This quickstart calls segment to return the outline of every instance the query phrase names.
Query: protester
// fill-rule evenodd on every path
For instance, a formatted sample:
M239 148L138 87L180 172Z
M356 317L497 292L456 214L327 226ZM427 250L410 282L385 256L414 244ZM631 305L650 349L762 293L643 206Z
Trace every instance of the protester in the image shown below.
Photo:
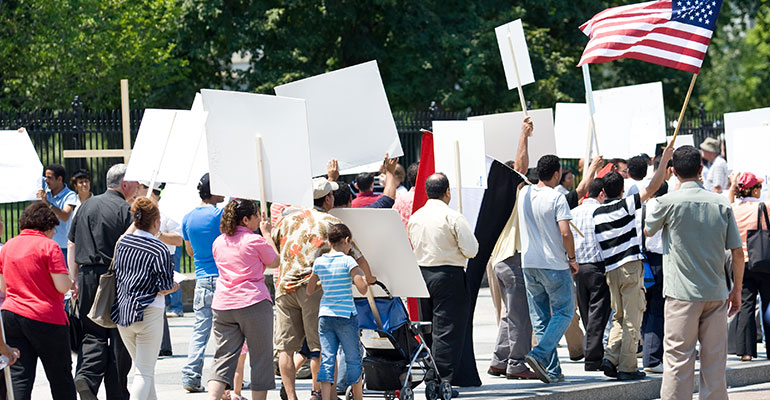
M359 192L356 197L352 202L352 208L360 208L369 205L377 200L380 196L374 194L373 191L374 176L370 173L360 173L355 180L355 186Z
M646 177L648 168L647 159L641 156L634 156L628 160L627 166L629 178L624 179L624 196L630 196L639 192L645 186L644 178Z
M628 164L626 160L621 158L614 158L608 162L614 165L614 171L620 174L623 179L629 179L629 173Z
M647 217L645 223L645 234L649 236L663 229L663 269L666 282L662 292L666 299L664 311L664 366L661 399L692 399L695 371L696 341L700 341L699 399L726 399L727 316L736 314L740 308L744 265L741 237L730 204L725 197L710 192L698 181L701 168L699 151L691 146L681 146L674 152L673 161L674 172L682 183L680 190L659 198L657 205ZM728 289L728 278L725 272L725 249L732 252L733 283L732 290ZM668 163L665 156L661 164Z
M521 227L522 265L526 288L530 316L537 344L525 357L526 362L543 383L555 383L564 379L556 352L556 347L573 319L575 306L572 274L577 273L578 267L575 257L573 237L568 224L572 217L565 197L554 189L561 177L561 168L559 158L553 155L545 155L539 159L537 164L538 184L525 186L520 190L518 214Z
M70 185L72 189L77 195L77 200L72 214L70 218L74 221L74 219L83 202L92 197L90 176L88 171L84 169L80 169L70 178Z
M406 179L406 170L401 164L397 164L395 168L394 175L396 179L397 184L396 195L406 194L409 190L403 184Z
M64 255L65 261L67 258L67 238L72 220L71 217L77 203L77 195L67 187L64 181L65 171L64 167L59 164L50 164L44 171L45 176L46 188L39 190L37 196L43 203L52 210L60 222L55 228L53 240L57 242Z
M72 366L70 349L68 319L63 307L65 293L69 291L72 285L60 247L52 239L59 219L46 203L40 202L29 205L18 220L21 233L0 249L0 290L7 294L2 306L2 316L6 344L0 345L1 353L14 361L18 356L18 362L10 366L14 397L20 399L31 399L39 357L45 370L53 399L76 399L75 385L71 374Z
M759 219L764 220L764 218L759 218L759 208L763 203L766 209L770 208L767 203L760 202L763 179L758 178L751 172L741 173L730 187L730 195L737 198L732 204L732 208L742 241L745 267L743 278L743 290L741 294L741 309L737 316L737 347L736 352L743 362L757 357L757 344L758 340L755 313L758 295L762 297L761 313L764 331L770 333L770 322L767 317L767 311L770 304L770 274L750 270L747 242L748 231L759 229ZM763 221L762 229L769 229Z
M415 190L415 186L417 175L419 168L419 162L415 162L408 167L406 176L407 184L409 188L408 192L404 193L397 193L396 199L393 208L398 211L405 227L406 227L411 216L413 207Z
M357 208L389 208L393 207L397 194L397 187L399 182L395 174L398 166L398 158L391 159L386 152L383 164L381 168L385 175L385 184L383 190L383 194L370 203ZM333 191L334 199L334 204L333 208L354 208L353 203L355 200L348 184L340 184L337 182L338 188ZM339 173L336 160L332 160L327 164L329 181L334 183L339 176Z
M320 294L307 295L305 288L311 274L313 260L330 250L327 241L328 227L342 222L326 212L334 207L334 196L333 191L339 188L336 182L331 182L325 178L314 178L313 183L314 207L289 214L282 218L272 232L272 237L280 256L279 274L276 280L276 297L275 302L276 314L275 346L279 356L279 367L283 386L289 400L297 399L295 387L296 373L292 355L301 349L303 338L306 338L311 351L320 351L320 343L318 335L318 311L321 298ZM371 274L368 263L354 244L350 254L362 268L370 284L377 280ZM312 397L320 398L319 387L316 380L320 366L320 360L311 358L310 363L313 379Z
M554 188L560 193L566 195L568 194L574 185L575 176L573 170L566 167L562 169L562 175L558 185Z
M343 386L353 385L353 397L357 400L362 400L362 371L357 314L351 286L355 285L360 294L366 294L368 285L361 269L353 258L347 254L352 246L352 235L348 227L343 224L336 224L329 227L328 240L331 251L318 257L313 264L312 273L306 289L308 295L312 295L320 285L323 291L319 309L319 335L322 347L321 364L318 379L322 386L322 399L327 400L337 399L332 392L336 363L336 355L339 348L343 349L345 365L345 375L343 379Z
M225 390L233 387L233 379L245 339L248 343L251 374L251 387L253 399L263 400L267 398L267 391L275 387L272 363L273 314L270 294L265 283L264 273L266 268L275 268L279 262L276 247L271 236L272 227L269 220L260 218L258 206L253 200L235 199L228 203L222 215L220 228L222 233L213 243L213 256L220 273L211 305L213 312L213 328L216 345L213 368L214 372L208 383L209 399L219 400ZM252 233L259 229L262 235ZM236 395L231 393L231 400Z
M165 245L159 240L161 221L160 212L154 200L139 196L134 202L131 209L133 216L133 232L120 238L115 250L114 261L116 284L116 295L111 314L112 320L117 324L120 335L130 355L136 370L130 390L131 399L157 399L154 382L155 366L161 344L165 303L165 295L178 289L179 285L173 279L173 270L171 257Z
M218 275L218 270L212 252L212 245L220 233L220 224L223 210L215 206L224 201L224 197L211 194L209 174L205 173L201 178L197 187L202 202L199 206L185 215L182 224L183 239L187 253L194 259L196 281L194 294L193 307L195 318L192 336L190 340L186 365L182 369L182 384L185 390L192 393L201 392L205 390L201 383L202 372L204 363L204 352L210 336L213 317L211 306Z
M606 277L611 297L611 306L614 313L612 317L612 327L601 368L606 376L623 380L643 379L647 374L637 369L637 351L641 335L640 331L645 303L643 287L643 256L641 252L640 239L636 230L636 213L661 185L665 177L665 170L659 169L653 176L649 185L638 193L623 198L624 178L617 172L608 173L603 179L607 201L594 211L595 233L600 245L605 263ZM661 162L665 164L672 157L673 149L668 147L664 152Z
M707 138L700 144L701 154L702 158L708 162L707 166L708 171L704 176L704 183L706 188L717 193L721 193L727 188L729 188L728 173L728 167L725 159L721 156L720 145L719 141L714 138Z
M592 181L588 188L588 198L579 206L571 211L575 226L583 233L581 237L573 227L573 235L575 246L575 255L579 268L574 278L576 286L576 294L578 306L585 330L585 342L584 347L585 357L584 370L589 371L599 371L604 355L603 336L610 314L610 292L606 282L604 259L595 233L594 212L605 200L604 184L602 178L597 178Z
M425 339L431 348L440 378L450 382L460 361L461 353L458 349L462 348L470 302L466 285L465 269L468 259L476 256L478 249L478 243L465 217L448 206L451 198L448 178L440 172L429 176L425 184L428 199L425 205L412 215L408 224L408 235L430 295L428 299L419 299L420 316L422 320L433 322L432 335ZM428 375L436 372L429 370Z
M131 367L131 360L117 330L104 328L91 321L86 315L92 306L101 275L106 272L111 262L118 238L126 232L132 222L128 201L134 197L138 182L123 180L126 170L126 164L116 164L109 169L106 176L107 189L105 193L91 198L83 204L72 224L69 234L68 253L68 262L71 279L76 280L73 294L79 298L80 318L83 327L83 341L78 356L78 368L75 378L75 385L81 399L90 400L96 399L96 394L103 379L108 399L127 399L129 395L127 388L127 375Z
M565 196L567 202L570 209L573 209L579 205L581 199L587 194L589 185L597 175L604 165L604 160L602 156L597 156L590 163L587 170L577 188L569 191Z

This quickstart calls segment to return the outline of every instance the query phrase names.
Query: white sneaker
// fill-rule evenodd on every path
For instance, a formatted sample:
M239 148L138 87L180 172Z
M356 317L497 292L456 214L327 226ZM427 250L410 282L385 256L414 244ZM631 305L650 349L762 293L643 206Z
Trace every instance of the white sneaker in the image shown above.
M645 367L644 370L645 372L659 374L663 373L663 367L662 363L659 364L653 367Z

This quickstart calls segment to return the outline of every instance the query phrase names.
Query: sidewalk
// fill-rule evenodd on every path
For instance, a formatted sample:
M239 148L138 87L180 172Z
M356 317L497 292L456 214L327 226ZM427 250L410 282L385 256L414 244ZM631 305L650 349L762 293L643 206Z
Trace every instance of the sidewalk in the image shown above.
M646 380L623 383L607 378L600 372L584 372L582 362L569 361L565 341L559 351L559 355L566 381L558 384L547 385L537 380L525 381L493 377L486 374L496 339L497 331L493 307L488 289L482 289L477 304L474 325L474 336L478 370L484 385L478 388L460 388L461 398L484 399L493 399L497 398L518 399L547 396L553 399L569 399L589 398L593 400L607 399L654 398L659 396L660 375L649 375ZM208 399L207 393L189 394L181 388L181 370L184 365L193 322L192 313L186 313L186 317L169 319L174 356L160 359L156 366L156 388L159 399ZM736 356L728 356L728 385L736 387L770 381L770 361L740 362ZM39 365L33 395L35 399L51 398L48 383L41 365ZM731 398L745 398L750 394L756 398L770 398L767 394L770 386L761 384L758 388L732 391ZM204 371L204 383L210 374L213 352L213 338L207 347ZM308 399L310 392L310 380L297 380L299 399ZM424 399L423 386L415 388L415 398ZM279 399L278 389L268 392L268 399ZM364 397L371 398L382 398L381 394L370 392ZM758 360L765 360L765 353L761 352ZM280 378L276 378L276 387L280 389ZM98 398L105 398L103 387ZM250 376L247 362L246 377ZM250 391L245 396L251 398Z

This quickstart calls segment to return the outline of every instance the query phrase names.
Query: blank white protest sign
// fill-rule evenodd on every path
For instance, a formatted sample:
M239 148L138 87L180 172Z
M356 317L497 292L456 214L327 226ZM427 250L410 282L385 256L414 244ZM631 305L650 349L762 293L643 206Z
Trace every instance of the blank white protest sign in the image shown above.
M581 159L585 157L586 147L586 139L590 126L590 118L588 105L584 103L557 103L555 109L555 115L554 132L556 148L556 155L562 158Z
M327 162L333 158L338 159L340 172L382 160L386 152L391 157L402 157L403 152L396 128L376 61L375 60L275 87L276 95L306 100L313 177L327 174Z
M405 297L428 298L429 294L398 212L392 209L335 208L329 212L340 219L350 228L353 240L368 262L373 275L387 287L393 296ZM385 296L384 292L378 286L371 286L374 296ZM357 290L353 290L356 296L361 297Z
M444 173L448 177L450 187L456 188L457 184L455 143L459 141L462 188L487 188L487 178L485 154L484 125L483 121L433 121L435 171Z
M212 194L289 204L301 207L312 207L312 186L305 100L239 92L205 89L201 91L204 109L209 113L206 125L206 132ZM260 186L257 159L256 136L261 135L266 198L260 199Z
M513 55L511 52L507 37L510 34L519 74L519 78L522 86L535 82L530 59L523 29L522 21L518 19L509 23L496 27L495 32L509 90L518 87L516 76L516 70L514 66Z
M699 147L694 144L694 135L679 135L678 133L674 148L676 149L686 145L693 146L697 148ZM666 146L672 140L673 136L666 136Z
M594 91L596 132L600 150L605 159L616 157L628 158L643 153L654 154L656 145L665 141L666 135L666 124L664 110L662 82L644 84ZM585 140L585 133L580 132L580 136ZM585 142L581 148L584 156Z
M729 144L734 141L735 135L749 128L753 128L765 126L770 126L770 108L763 108L748 111L729 113L725 113L724 115L726 150L726 154L728 162L733 170L735 170L731 162L739 156L743 158L743 155L736 152L734 148Z
M515 159L521 132L521 126L526 114L522 112L510 112L489 115L469 117L467 121L479 121L483 122L484 137L486 154L502 163ZM554 134L554 126L553 113L551 109L539 109L537 110L529 110L529 115L532 119L534 129L528 143L529 155L529 168L535 167L539 158L545 154L556 154L556 142Z
M767 159L767 149L770 149L770 125L739 129L726 144L727 148L732 148L733 154L740 155L730 159L730 169L737 172L750 172L760 177L766 176L770 175L770 164Z
M37 191L43 188L43 167L26 130L22 128L18 130L0 130L0 203L7 203L36 200Z
M192 168L202 135L204 131L207 114L202 111L159 109L147 109L144 113L142 120L127 168L125 179L135 181L152 181L156 168L157 172L156 182L177 183L185 183L189 181Z

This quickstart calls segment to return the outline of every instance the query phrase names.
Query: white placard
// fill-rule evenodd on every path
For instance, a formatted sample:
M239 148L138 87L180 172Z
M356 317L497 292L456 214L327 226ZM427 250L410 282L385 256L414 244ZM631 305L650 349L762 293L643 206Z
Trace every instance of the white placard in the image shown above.
M457 188L456 159L455 143L459 140L461 176L463 188L487 188L484 134L484 123L480 121L433 121L433 128L435 171L444 173L448 178L450 187Z
M200 141L204 131L207 113L201 111L154 109L146 109L144 114L127 168L125 180L152 182L156 168L158 172L155 182L178 183L188 183L190 176L191 170Z
M562 158L581 159L585 157L586 148L590 125L590 118L588 105L584 103L557 103L555 109L555 115L554 132L556 147L556 155Z
M770 125L739 129L726 144L727 148L732 148L734 153L741 155L730 159L729 164L731 170L738 172L749 172L753 173L759 177L770 175L770 164L766 158L767 149L770 149Z
M18 130L0 130L0 203L7 203L36 200L37 191L43 188L43 167L26 130L22 128ZM10 220L5 222L10 224Z
M518 66L519 76L522 86L535 82L523 28L522 21L518 19L509 23L496 27L495 32L509 90L518 87L513 58L508 40L508 35L510 35L516 59L516 66Z
M470 117L468 121L482 121L484 125L485 151L487 155L503 163L515 159L521 132L521 126L525 116L523 112L510 112L490 115ZM529 115L532 119L534 131L528 142L529 156L529 168L535 167L539 158L547 154L555 154L557 149L554 133L554 126L553 113L551 109L539 109L537 110L529 110Z
M376 61L370 61L365 63L275 87L276 95L302 99L306 101L313 176L319 176L327 173L326 164L332 158L338 159L340 172L382 160L386 152L392 157L402 157L403 152Z
M373 275L387 287L393 296L427 298L429 294L410 244L403 224L397 211L390 209L367 209L337 208L329 212L339 218L350 228L353 240L361 251L369 264ZM384 296L385 294L379 287L371 286L375 296ZM356 296L361 297L357 290L353 290Z
M238 92L205 89L201 91L204 109L209 112L206 127L208 155L212 193L226 196L271 201L303 207L312 207L312 184L305 100ZM261 136L262 144L266 199L260 199L260 184L257 164L256 135Z
M694 143L694 135L684 135L678 134L674 147L676 149L686 145L698 147ZM667 145L672 140L673 136L667 136L665 144Z
M737 133L748 128L760 127L765 126L770 126L770 107L741 112L728 113L724 114L725 134L725 142L731 143ZM728 145L726 148L726 154L728 162L737 158L740 153L736 153L733 147Z
M193 152L188 154L188 157L192 158L192 162L187 182L183 183L170 183L166 185L162 192L161 198L159 202L159 210L165 215L181 225L183 220L184 215L200 205L201 201L197 187L199 180L205 173L209 171L208 164L205 127ZM196 93L195 99L191 110L197 112L204 112L200 93Z
M607 159L616 157L627 158L643 153L654 154L656 144L665 142L666 132L666 123L664 111L662 82L651 83L594 91L594 95L596 110L595 119L597 137L601 154ZM583 142L582 150L584 158L585 148L585 142Z

